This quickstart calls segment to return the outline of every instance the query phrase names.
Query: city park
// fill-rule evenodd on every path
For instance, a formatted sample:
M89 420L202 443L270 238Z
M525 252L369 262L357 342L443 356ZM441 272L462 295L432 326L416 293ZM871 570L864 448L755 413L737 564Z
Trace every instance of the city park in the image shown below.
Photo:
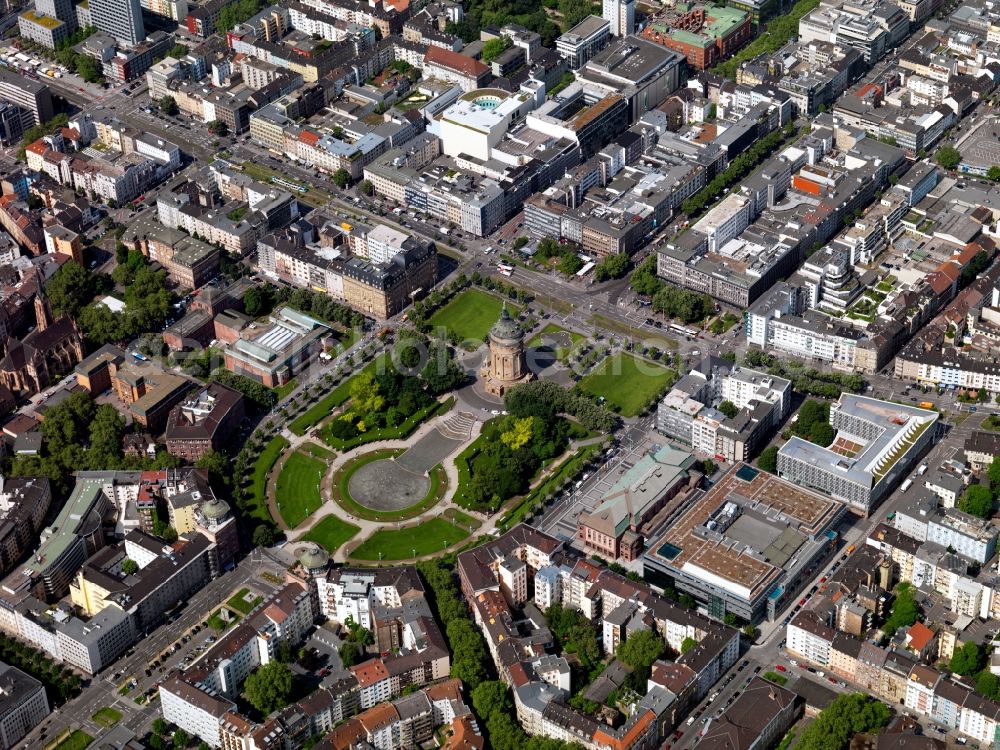
M534 516L598 458L620 418L632 419L652 406L677 378L677 371L621 344L532 317L530 306L523 309L480 287L458 287L421 322L435 337L400 330L393 345L384 346L308 408L304 406L260 451L247 479L258 520L273 523L293 546L320 546L339 562L374 565L410 561L455 551Z

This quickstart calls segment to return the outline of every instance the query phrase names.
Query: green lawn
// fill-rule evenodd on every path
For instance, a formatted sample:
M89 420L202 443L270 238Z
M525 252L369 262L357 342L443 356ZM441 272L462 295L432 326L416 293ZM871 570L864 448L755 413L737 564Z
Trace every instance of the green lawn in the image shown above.
M220 610L216 610L207 620L208 626L217 631L221 632L226 630L230 626L231 622L223 619L221 615L221 607Z
M378 561L381 552L381 560L398 560L411 559L414 554L421 556L435 553L468 537L469 532L440 517L435 517L413 527L400 529L384 528L377 531L351 553L351 557L359 560Z
M306 540L315 542L332 554L359 531L359 527L331 515L323 518L306 534L302 538Z
M464 348L471 351L475 350L484 339L492 326L499 319L503 305L503 300L484 291L470 288L460 293L430 317L429 322L433 328L443 327L450 333L454 333L463 343ZM512 316L517 316L518 309L508 303L508 310Z
M273 390L278 396L279 400L284 398L294 390L297 385L297 381L293 378L283 385L273 388Z
M609 404L625 416L634 416L658 393L677 378L676 373L664 366L626 354L618 354L607 358L590 373L581 380L579 385L584 391L598 397L604 397Z
M571 340L570 347L556 347L554 352L556 357L561 360L565 359L585 338L582 334L568 330L554 324L548 324L527 343L528 348L537 348L545 346L543 338L547 334L554 334L561 333L568 334Z
M84 750L93 742L93 738L85 732L81 730L73 730L66 738L55 744L48 746L54 750Z
M278 509L289 528L295 528L321 505L320 483L327 466L323 461L299 452L290 453L283 466L277 480L275 498Z
M92 717L95 722L106 728L110 728L119 722L123 718L123 714L119 711L110 707L103 707L96 712Z
M247 510L251 516L270 523L272 520L269 513L266 499L267 489L267 476L283 452L291 445L286 439L280 436L275 436L264 448L254 465L251 476L250 503Z
M305 442L298 448L316 458L324 460L328 460L334 458L334 453L328 449L312 442Z
M442 513L443 517L459 526L466 529L470 527L474 530L481 528L482 522L477 519L454 508L448 508Z
M354 473L363 466L372 462L401 455L404 449L383 449L370 452L351 460L333 476L333 494L335 501L355 516L369 520L384 521L397 521L409 519L424 513L439 502L447 488L447 474L439 464L429 474L430 484L427 495L419 501L408 507L397 511L377 511L360 504L349 493L349 482Z
M227 602L226 606L230 609L235 611L245 616L262 601L262 597L258 596L253 597L252 601L247 601L246 597L249 593L249 588L243 588L231 597Z
M295 419L288 426L289 430L295 434L300 436L327 417L331 412L349 399L350 395L350 383L357 374L368 371L374 371L380 361L384 360L384 355L380 355L374 359L356 374L344 380L335 388Z

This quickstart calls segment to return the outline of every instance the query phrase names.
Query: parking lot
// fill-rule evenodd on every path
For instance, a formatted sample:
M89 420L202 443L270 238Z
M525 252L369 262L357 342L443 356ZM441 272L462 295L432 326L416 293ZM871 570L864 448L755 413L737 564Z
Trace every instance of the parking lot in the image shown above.
M971 124L966 136L959 141L958 146L963 158L963 163L986 169L993 165L1000 164L1000 124L997 120L997 116L987 112L976 116Z

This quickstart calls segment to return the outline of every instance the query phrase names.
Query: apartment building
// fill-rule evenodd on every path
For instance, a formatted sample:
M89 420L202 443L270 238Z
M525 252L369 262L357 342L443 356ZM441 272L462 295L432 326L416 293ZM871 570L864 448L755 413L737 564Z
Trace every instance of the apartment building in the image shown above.
M516 623L510 606L520 606L517 592L505 588L502 571L512 555L525 566L528 579L548 581L533 593L547 598L557 591L562 605L580 609L586 617L600 624L604 651L610 654L631 632L652 627L671 645L689 637L699 642L678 659L678 667L686 673L682 693L686 704L691 697L705 695L715 681L738 657L738 637L733 630L679 609L656 595L644 584L633 582L580 559L571 566L551 566L559 542L526 527L518 526L500 538L460 556L459 575L464 591L479 591L472 599L474 617L484 634L502 680L513 687L518 719L527 733L576 742L591 750L603 747L627 749L652 746L666 738L660 735L679 708L678 696L655 683L623 726L609 728L570 707L561 688L526 670L517 653L530 645L535 633L530 623Z
M369 227L351 225L347 231L340 225L328 220L318 233L311 231L308 239L301 234L280 233L266 236L258 242L258 266L266 275L306 288L321 289L334 298L365 314L380 319L386 319L400 312L417 296L432 288L436 280L437 268L436 252L432 246L397 233Z
M6 573L22 560L36 542L52 502L52 495L49 479L42 477L0 477L0 572Z
M748 460L784 419L790 407L791 382L750 369L733 366L728 361L708 355L677 383L660 403L657 410L657 430L709 455L731 462ZM740 411L731 419L716 408L723 400L731 403Z

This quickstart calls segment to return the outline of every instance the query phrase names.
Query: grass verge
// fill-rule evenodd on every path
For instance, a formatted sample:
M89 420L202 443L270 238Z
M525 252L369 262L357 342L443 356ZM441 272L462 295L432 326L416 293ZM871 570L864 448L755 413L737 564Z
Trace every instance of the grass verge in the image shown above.
M74 730L58 741L48 746L46 750L85 750L93 741L93 737L81 730Z
M98 710L92 717L96 723L106 728L110 728L119 722L123 718L123 714L119 710L106 706Z
M297 385L297 381L293 378L283 385L271 389L277 394L279 401L289 395L294 390Z
M521 521L525 515L533 510L537 504L544 502L549 492L555 490L566 480L575 476L590 459L594 453L600 449L600 445L589 445L581 448L558 465L547 478L528 493L513 507L504 514L497 525L501 529L510 527Z
M289 528L295 528L322 505L320 485L327 466L319 459L296 451L288 455L278 476L275 491L275 501L278 509Z
M235 611L245 616L251 612L263 599L259 596L255 596L251 601L247 601L246 597L249 592L249 588L242 588L227 601L226 606L230 609Z
M651 345L662 349L677 350L679 345L676 340L652 333L635 326L626 325L601 314L596 313L591 316L592 322L597 327L615 332L626 336L630 339L641 342L646 345Z
M299 446L299 450L309 454L311 456L323 460L329 460L333 458L335 454L330 450L315 443L311 442L305 442Z
M319 521L309 532L302 537L305 540L315 542L332 554L341 546L359 532L360 528L334 516L326 516Z
M272 522L267 503L267 479L270 472L282 454L291 444L282 436L275 436L264 448L254 465L251 477L250 503L248 505L248 511L251 516L268 523Z
M296 418L288 425L288 429L294 434L300 436L327 417L335 409L347 401L350 396L350 385L354 377L362 372L373 371L383 359L385 355L379 355L358 372L343 381L329 393Z
M377 531L350 553L351 558L367 561L379 561L404 560L427 555L440 551L463 540L469 536L468 531L441 517L435 517L414 526L398 529L384 528Z

